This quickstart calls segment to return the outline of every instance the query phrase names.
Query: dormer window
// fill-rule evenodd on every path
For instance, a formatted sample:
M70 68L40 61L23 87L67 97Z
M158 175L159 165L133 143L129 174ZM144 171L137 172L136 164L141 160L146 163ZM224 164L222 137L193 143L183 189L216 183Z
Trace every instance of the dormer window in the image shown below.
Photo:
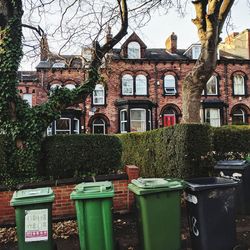
M176 80L174 76L172 75L165 75L164 80L164 95L175 95L176 93Z
M199 58L201 51L201 45L199 44L193 44L184 52L184 56L185 55L190 58L192 59L196 59L195 60Z
M200 55L201 51L201 46L200 45L196 45L192 47L192 59L198 59Z
M130 42L128 45L127 49L128 51L127 50L128 54L127 52L128 56L128 59L140 59L141 57L141 47L139 43L137 42Z

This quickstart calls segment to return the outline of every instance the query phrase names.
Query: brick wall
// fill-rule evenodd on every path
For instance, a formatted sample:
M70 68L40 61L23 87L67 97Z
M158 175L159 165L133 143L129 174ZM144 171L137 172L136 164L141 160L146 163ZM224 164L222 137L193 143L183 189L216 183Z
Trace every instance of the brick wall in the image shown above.
M123 179L113 180L114 187L115 191L115 195L113 199L113 204L114 212L120 212L129 211L130 208L134 200L133 193L129 192L127 187L131 180L139 177L139 170L136 166L130 165L125 168L127 174L127 178ZM55 194L55 199L53 205L53 218L56 219L71 217L75 217L75 209L74 202L70 200L70 194L75 186L75 184L65 184L67 185L51 186ZM14 208L10 206L10 201L13 195L13 191L0 191L0 225L13 224L15 219Z

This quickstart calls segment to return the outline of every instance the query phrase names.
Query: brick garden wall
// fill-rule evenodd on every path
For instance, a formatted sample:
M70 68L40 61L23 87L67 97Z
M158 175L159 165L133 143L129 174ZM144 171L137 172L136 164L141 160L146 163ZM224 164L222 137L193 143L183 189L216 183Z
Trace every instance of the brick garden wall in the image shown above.
M97 181L105 180L111 180L114 185L115 193L113 200L113 204L114 212L120 212L129 211L134 199L133 194L129 192L127 187L131 180L139 177L139 169L135 166L131 165L125 167L126 174L119 175L115 175L110 178L110 176L97 178L96 177ZM61 182L56 185L46 185L47 186L51 186L55 194L55 199L53 205L53 219L61 219L66 218L75 217L75 209L74 202L70 200L70 194L73 190L76 184L77 183L65 183ZM0 191L0 225L13 224L15 223L15 217L14 208L10 206L10 201L13 195L13 191L6 191L2 190L4 191ZM32 185L33 189L34 188L45 186L45 183L41 185ZM25 186L22 188L32 188L29 186Z

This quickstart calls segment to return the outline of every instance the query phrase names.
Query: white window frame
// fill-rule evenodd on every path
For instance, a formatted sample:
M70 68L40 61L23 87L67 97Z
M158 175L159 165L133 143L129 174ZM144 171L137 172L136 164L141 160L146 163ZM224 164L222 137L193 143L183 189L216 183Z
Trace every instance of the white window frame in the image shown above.
M164 76L164 95L175 95L176 93L176 80L175 76L171 75L172 74L168 74Z
M246 118L245 120L246 114L246 112L241 108L237 109L236 108L235 112L240 111L241 111L241 114L237 114L233 113L232 116L235 117L242 117L242 120L243 124L246 123Z
M140 59L141 57L141 47L139 43L135 41L133 41L129 43L127 49L128 60L129 59Z
M70 90L72 90L76 88L77 87L73 84L69 83L70 84L66 84L64 87Z
M233 84L234 91L234 95L245 95L245 80L243 76L241 75L234 75ZM239 89L240 87L241 91Z
M75 118L73 119L74 131L73 129L74 134L79 134L80 132L80 123L79 119Z
M135 94L138 95L147 95L147 77L144 75L140 74L136 76L135 81Z
M192 59L198 59L200 57L201 51L201 45L194 45L192 48Z
M95 90L93 92L93 104L96 105L104 105L105 103L105 90L103 85L102 84L98 84L95 86ZM96 93L100 93L102 95L97 96L99 95Z
M146 109L136 108L132 109L130 109L130 131L132 132L145 132L147 127L146 124ZM144 113L144 119L140 120L132 120L132 112L135 111L140 111ZM134 122L140 122L142 126L141 127L141 131L132 131L133 123Z
M132 95L134 94L133 77L133 76L129 74L126 74L122 76L122 95Z
M53 90L57 88L57 87L60 88L61 88L61 85L59 83L55 83L50 86L50 90Z
M69 118L59 118L59 120L68 120L69 122L69 129L61 130L63 129L57 129L57 120L55 120L55 134L57 134L57 132L68 132L68 134L71 134L71 119Z
M32 94L25 93L24 95L23 93L22 99L26 101L29 105L30 107L34 106L31 104L33 103L32 100Z
M148 118L149 126L149 130L152 130L152 111L149 109L148 108L148 113L149 117Z
M212 75L208 81L206 85L206 95L218 95L218 78L214 75ZM213 91L210 92L209 88L208 88L210 83L216 84L215 85L215 93L210 93ZM212 90L212 86L211 89Z
M120 109L120 133L127 133L127 118L126 120L127 115L127 111L126 109L122 109L121 111Z
M92 134L96 134L93 132L95 131L94 128L97 127L103 127L103 129L104 133L102 134L106 134L106 124L105 120L99 117L98 117L94 119L92 123ZM97 120L100 120L104 123L102 124L95 124L96 119Z
M221 126L220 109L216 108L206 108L205 111L205 122L209 123L211 126L215 127L219 127ZM211 115L213 112L213 116L215 113L216 115L215 117L211 117ZM208 116L208 111L210 116L209 118Z

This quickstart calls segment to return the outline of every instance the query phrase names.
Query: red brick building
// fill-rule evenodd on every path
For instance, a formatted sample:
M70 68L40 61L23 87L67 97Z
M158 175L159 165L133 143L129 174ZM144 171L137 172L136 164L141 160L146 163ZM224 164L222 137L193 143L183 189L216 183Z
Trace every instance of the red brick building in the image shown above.
M61 119L54 122L48 130L48 134L71 133L123 133L137 131L143 131L176 124L181 122L182 114L182 82L187 73L191 70L200 52L200 44L193 44L187 50L177 49L177 36L173 33L166 41L166 47L162 49L150 49L134 32L124 43L120 49L114 49L109 53L107 61L103 63L102 70L104 81L96 84L96 89L88 99L77 106L69 108L63 112ZM250 64L249 55L250 47L249 30L245 30L241 34L236 33L228 38L220 47L217 66L203 93L201 104L201 121L209 123L213 126L221 126L227 124L250 124ZM81 84L86 77L85 73L88 66L88 60L91 55L89 49L83 49L82 55L57 57L45 52L43 47L40 62L37 66L36 72L19 72L20 83L19 87L21 95L33 105L39 104L47 100L47 96L52 89L57 86L71 89ZM242 42L242 34L245 34L246 42L238 44L240 38ZM237 50L241 51L240 56L237 55ZM243 46L248 53L243 53Z

